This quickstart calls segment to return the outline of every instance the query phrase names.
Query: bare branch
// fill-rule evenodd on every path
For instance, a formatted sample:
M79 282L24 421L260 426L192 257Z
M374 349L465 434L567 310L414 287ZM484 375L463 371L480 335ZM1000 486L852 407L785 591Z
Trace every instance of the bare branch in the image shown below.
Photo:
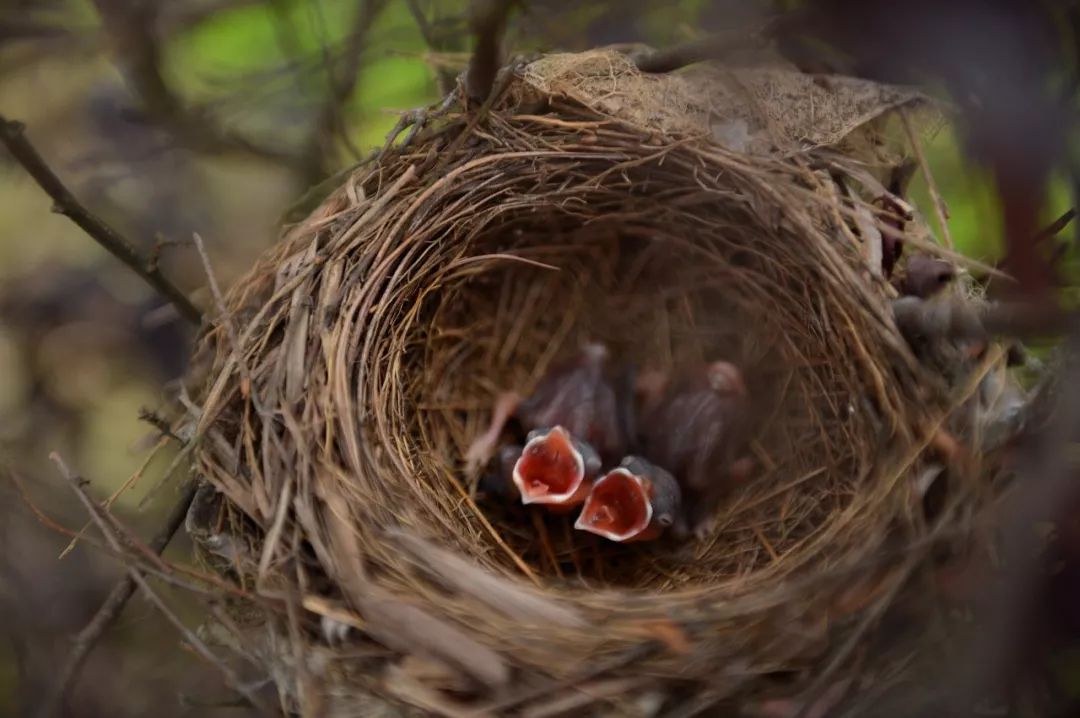
M197 636L179 619L150 586L138 568L128 565L127 570L130 579L162 614L181 634L189 645L202 657L220 670L230 687L242 695L265 715L275 714L249 687L245 686L233 670L213 653L203 641ZM57 454L53 453L50 458L56 463L62 474L113 550L119 552L123 552L123 547L103 513L101 508L93 501L84 488L87 482L81 477L71 472L63 461Z
M1038 243L1054 237L1061 233L1072 221L1076 216L1077 212L1075 208L1070 208L1051 223L1037 233L1033 239L1033 243Z
M130 572L116 584L104 602L87 625L74 637L71 651L57 675L55 687L38 714L40 718L49 718L59 714L76 677L92 651L106 631L115 623L135 591L136 583ZM194 497L196 488L195 481L189 481L183 486L179 499L170 511L162 528L147 544L155 554L161 554L182 524Z
M0 24L0 45L12 41L43 41L54 40L70 36L69 31L57 24L25 18L7 17Z
M1017 301L1001 302L979 306L957 299L944 299L926 300L909 296L892 301L893 316L901 333L911 341L922 342L935 342L944 340L985 341L991 338L1027 339L1060 336L1079 315L1063 309L1054 303Z
M125 0L93 0L112 48L116 61L132 92L136 95L151 118L174 134L180 142L194 150L207 153L222 153L239 152L274 162L294 171L303 169L303 158L277 148L263 145L215 126L209 117L191 111L168 84L162 71L162 56L156 29L159 3L129 2Z
M130 268L167 300L173 304L184 318L196 325L201 324L202 317L200 310L187 298L186 294L164 276L157 267L150 265L125 238L82 205L60 180L25 136L25 127L22 123L8 120L0 114L0 141L36 182L54 200L53 210L67 217L110 253Z
M477 102L484 102L491 93L495 78L502 61L502 42L512 5L512 0L474 0L471 10L471 25L475 43L465 78L465 86L470 98Z
M386 0L360 0L354 18L353 25L338 63L329 62L328 67L330 89L328 95L317 116L307 153L307 167L304 172L308 185L320 180L327 174L327 162L335 134L347 141L347 128L344 121L344 108L355 92L362 66L363 55L371 27L386 5Z
M637 58L636 65L641 72L650 73L664 73L673 71L689 65L705 61L723 59L739 52L764 47L766 28L758 28L751 30L743 30L723 32L695 41L663 50L654 51Z
M941 232L941 238L945 247L953 249L954 245L948 223L949 215L946 203L940 193L916 132L905 109L901 107L898 111L903 127L918 164L921 173L927 184L927 188L930 195Z
M102 20L104 29L112 46L113 54L121 65L121 71L133 91L145 104L148 111L155 115L178 114L182 111L182 103L167 85L161 70L161 53L152 27L157 13L152 4L122 0L94 0L94 4Z
M436 53L445 52L450 48L444 33L439 36L419 5L417 0L406 0L406 4L413 17L422 38L430 50ZM440 95L447 95L455 84L455 73L444 67L439 67L436 71L437 88Z
M206 274L209 286L220 316L219 321L223 326L234 354L244 387L243 394L249 395L253 405L261 416L268 417L268 413L263 407L257 395L253 390L254 385L251 374L241 349L240 336L235 327L228 312L224 297L214 274L210 260L201 236L194 232L192 239Z

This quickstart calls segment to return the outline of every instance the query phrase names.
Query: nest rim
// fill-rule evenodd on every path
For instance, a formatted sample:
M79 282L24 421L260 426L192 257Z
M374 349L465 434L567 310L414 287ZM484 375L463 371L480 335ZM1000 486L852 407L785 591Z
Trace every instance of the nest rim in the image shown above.
M585 657L637 655L632 671L653 683L658 676L691 680L738 656L757 666L799 664L801 651L819 649L824 635L814 612L846 621L867 607L836 609L853 592L874 596L895 577L867 558L889 544L898 526L913 537L927 533L913 518L903 476L918 462L930 439L920 428L941 407L927 397L925 377L888 317L888 286L867 272L849 225L851 211L825 192L799 159L743 156L697 139L663 138L560 97L548 98L549 117L516 111L521 102L513 84L482 125L458 118L358 169L308 218L294 227L226 297L230 317L241 325L239 352L218 325L201 344L212 365L196 435L219 434L195 450L198 472L229 498L230 507L262 527L261 561L249 572L265 581L288 527L299 528L343 609L358 611L371 638L408 653L362 617L395 600L420 609L454 627L468 627L470 657L455 665L445 650L413 637L420 653L448 662L475 681L505 687L505 674L476 668L492 651L509 666L565 678L581 671ZM643 168L669 178L668 189L690 194L702 186L755 220L754 230L806 243L826 318L802 339L821 348L847 328L843 347L828 350L834 358L852 364L851 394L876 401L875 416L850 434L878 453L891 442L891 449L868 466L848 462L849 496L797 544L752 571L666 589L588 581L576 585L521 559L459 475L464 437L477 434L486 406L469 397L471 414L442 434L400 419L425 396L401 378L411 362L433 369L424 387L433 392L459 357L449 350L439 356L432 343L467 333L421 302L379 315L397 292L473 305L458 294L491 272L544 272L567 248L535 252L536 215L546 208L590 228L605 210L576 205L574 192L628 191L619 174L637 179ZM560 175L559 162L600 168L546 196L499 187L506 177ZM543 338L563 337L499 378L523 390L556 358L573 333L559 322ZM795 624L805 637L784 648L774 638L752 647L753 635L771 622ZM687 221L668 239L688 265L698 256L685 234L707 231L687 212ZM748 251L766 273L792 251L744 243L731 252ZM259 466L283 465L286 454L308 468L306 478L260 477ZM286 418L265 422L249 397L262 390ZM489 234L505 212L525 219L524 226L498 225L500 236L520 230L520 246ZM390 485L336 493L325 484L347 485L358 479ZM738 497L752 504L776 499L777 485ZM475 200L472 192L504 192L498 207ZM753 305L771 296L759 286L738 300ZM321 431L304 433L298 426L321 412ZM791 480L795 489L820 476L812 468ZM789 295L813 303L807 279ZM418 489L401 490L401 481L426 473ZM441 336L422 344L402 328ZM552 655L580 657L552 671ZM506 603L500 608L479 594L487 590ZM238 428L233 436L221 429L223 418ZM589 625L603 626L602 635L584 635ZM324 377L319 391L311 391L312 376ZM487 583L475 566L501 584ZM832 566L811 577L804 570ZM790 603L807 599L794 615ZM474 542L461 539L466 524ZM309 633L301 643L320 641Z

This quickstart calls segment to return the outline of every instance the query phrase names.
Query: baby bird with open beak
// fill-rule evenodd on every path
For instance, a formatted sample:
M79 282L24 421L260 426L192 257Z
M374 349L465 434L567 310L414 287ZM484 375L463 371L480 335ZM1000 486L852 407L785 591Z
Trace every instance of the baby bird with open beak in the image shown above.
M574 438L564 427L557 425L549 429L536 430L530 433L526 444L513 468L512 479L519 493L523 504L542 504L555 511L567 511L585 501L595 477L601 468L601 459L590 445Z
M628 456L619 466L596 481L575 524L575 528L601 536L612 541L623 543L651 540L656 538L675 523L681 511L681 492L677 483L670 473L640 457Z
M492 427L470 449L470 459L489 453L496 442L506 421L513 415L530 435L512 471L512 480L524 504L536 503L564 509L581 505L603 461L615 461L624 454L628 443L628 430L624 417L628 404L616 389L609 373L609 352L605 346L594 343L588 345L570 362L553 368L539 383L533 393L524 402L504 394L497 405Z
M685 380L664 398L647 416L643 427L646 452L650 459L669 470L681 484L689 515L688 522L680 520L676 528L681 534L691 530L699 537L708 531L719 500L731 489L737 478L735 470L737 455L748 437L748 395L741 370L729 361L714 361Z

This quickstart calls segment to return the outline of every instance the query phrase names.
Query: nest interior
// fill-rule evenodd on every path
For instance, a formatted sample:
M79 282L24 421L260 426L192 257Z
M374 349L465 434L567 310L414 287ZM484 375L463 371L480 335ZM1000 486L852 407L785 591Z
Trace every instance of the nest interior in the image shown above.
M842 200L834 177L846 171L872 185L854 130L900 101L879 89L874 113L847 92L808 84L799 96L830 91L847 131L817 138L800 135L759 105L777 92L757 75L705 75L643 76L618 52L545 59L509 73L489 108L454 106L413 142L358 168L311 216L293 228L226 297L227 318L207 333L201 347L211 366L199 399L197 471L226 497L227 528L247 545L223 568L253 593L296 595L305 612L269 611L266 627L293 648L270 651L290 700L302 701L310 677L430 708L447 700L445 690L401 686L369 666L400 665L401 656L420 656L448 670L455 699L526 703L538 687L598 673L607 660L637 681L622 697L699 681L731 692L759 677L804 667L858 611L836 611L853 578L804 584L798 580L857 563L895 536L921 532L903 478L917 460L936 401L889 316L887 285L875 271L856 217L878 217L881 209L854 193ZM618 546L570 532L570 519L544 518L476 493L477 475L463 471L463 456L490 419L493 400L503 390L527 393L547 368L588 340L605 342L617 360L663 371L722 357L743 366L754 401L754 478L724 504L706 540ZM320 619L359 628L346 647L328 645Z

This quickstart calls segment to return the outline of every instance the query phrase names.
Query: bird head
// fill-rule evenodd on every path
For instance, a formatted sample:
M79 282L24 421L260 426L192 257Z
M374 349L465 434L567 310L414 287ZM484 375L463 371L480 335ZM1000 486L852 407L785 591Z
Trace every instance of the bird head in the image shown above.
M715 392L723 396L744 397L747 393L742 373L734 364L724 361L714 361L706 367L706 375L710 388Z
M583 493L586 476L586 460L567 430L560 425L550 429L534 432L530 437L514 466L512 478L520 493L523 504L574 505L584 499Z
M575 528L595 534L615 542L626 542L642 538L653 522L653 510L649 487L645 480L622 466L609 472L595 483L575 524ZM674 519L670 517L665 519L668 526Z

